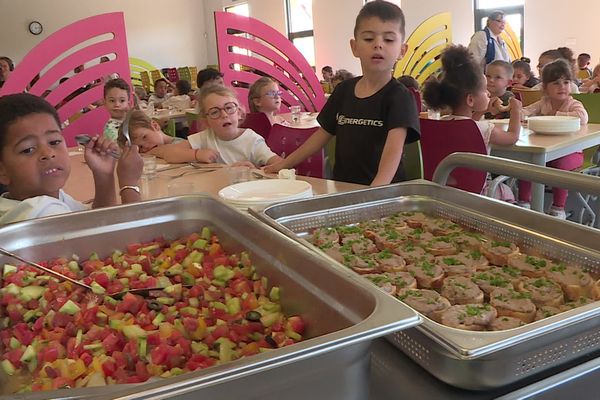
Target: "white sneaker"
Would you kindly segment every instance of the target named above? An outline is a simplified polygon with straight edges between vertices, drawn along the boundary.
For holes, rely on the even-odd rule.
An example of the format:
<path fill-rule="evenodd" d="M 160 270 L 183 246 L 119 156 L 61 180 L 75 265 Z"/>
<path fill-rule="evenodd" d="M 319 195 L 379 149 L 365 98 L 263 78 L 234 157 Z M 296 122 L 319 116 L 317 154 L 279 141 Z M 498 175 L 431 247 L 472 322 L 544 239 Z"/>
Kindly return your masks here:
<path fill-rule="evenodd" d="M 530 202 L 520 201 L 518 201 L 517 204 L 520 207 L 527 209 L 531 209 L 531 205 Z"/>
<path fill-rule="evenodd" d="M 566 213 L 564 209 L 564 208 L 559 207 L 552 205 L 548 211 L 547 212 L 548 215 L 555 217 L 559 219 L 566 220 Z"/>

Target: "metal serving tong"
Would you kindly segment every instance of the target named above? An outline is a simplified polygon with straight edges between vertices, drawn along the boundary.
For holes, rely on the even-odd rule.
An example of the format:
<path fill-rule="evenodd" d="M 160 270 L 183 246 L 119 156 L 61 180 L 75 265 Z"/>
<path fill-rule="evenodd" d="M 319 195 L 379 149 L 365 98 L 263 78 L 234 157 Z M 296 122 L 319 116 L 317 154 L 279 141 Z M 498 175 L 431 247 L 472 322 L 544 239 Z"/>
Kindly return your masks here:
<path fill-rule="evenodd" d="M 83 146 L 87 145 L 92 139 L 89 135 L 83 134 L 82 134 L 74 136 L 77 143 Z M 121 154 L 119 150 L 113 150 L 108 153 L 114 158 L 119 159 Z"/>
<path fill-rule="evenodd" d="M 0 247 L 0 253 L 17 260 L 23 263 L 40 270 L 62 281 L 66 281 L 70 282 L 95 294 L 92 287 L 80 281 L 74 279 L 34 262 L 28 260 L 10 251 Z M 144 288 L 127 290 L 112 294 L 105 293 L 104 295 L 111 297 L 117 300 L 122 299 L 125 294 L 129 293 L 145 297 L 154 297 L 152 292 L 162 292 L 164 288 L 156 287 L 152 288 Z M 190 288 L 193 285 L 182 285 L 182 287 Z"/>

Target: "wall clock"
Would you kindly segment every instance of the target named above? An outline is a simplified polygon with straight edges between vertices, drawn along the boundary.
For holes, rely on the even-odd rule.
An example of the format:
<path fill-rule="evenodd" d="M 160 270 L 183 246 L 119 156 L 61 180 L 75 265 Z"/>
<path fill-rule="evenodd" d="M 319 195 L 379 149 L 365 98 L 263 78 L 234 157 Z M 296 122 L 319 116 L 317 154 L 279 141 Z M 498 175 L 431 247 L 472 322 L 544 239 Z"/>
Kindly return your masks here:
<path fill-rule="evenodd" d="M 31 34 L 37 35 L 41 34 L 43 30 L 43 27 L 41 23 L 37 21 L 32 21 L 29 25 L 29 30 Z"/>

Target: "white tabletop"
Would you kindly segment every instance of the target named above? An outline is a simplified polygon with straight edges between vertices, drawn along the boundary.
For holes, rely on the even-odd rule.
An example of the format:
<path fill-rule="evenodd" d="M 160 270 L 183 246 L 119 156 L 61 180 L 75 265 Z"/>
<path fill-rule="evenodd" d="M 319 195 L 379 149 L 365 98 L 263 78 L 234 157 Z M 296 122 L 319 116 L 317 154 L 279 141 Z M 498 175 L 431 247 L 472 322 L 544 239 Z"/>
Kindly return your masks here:
<path fill-rule="evenodd" d="M 557 135 L 538 134 L 527 129 L 524 129 L 517 143 L 510 146 L 502 146 L 492 145 L 491 155 L 535 164 L 543 166 L 548 162 L 575 152 L 582 151 L 587 148 L 600 144 L 600 124 L 589 124 L 582 125 L 579 131 L 572 133 Z M 533 210 L 543 211 L 544 207 L 543 203 L 544 189 L 543 184 L 533 184 L 532 191 L 532 200 L 531 205 Z"/>

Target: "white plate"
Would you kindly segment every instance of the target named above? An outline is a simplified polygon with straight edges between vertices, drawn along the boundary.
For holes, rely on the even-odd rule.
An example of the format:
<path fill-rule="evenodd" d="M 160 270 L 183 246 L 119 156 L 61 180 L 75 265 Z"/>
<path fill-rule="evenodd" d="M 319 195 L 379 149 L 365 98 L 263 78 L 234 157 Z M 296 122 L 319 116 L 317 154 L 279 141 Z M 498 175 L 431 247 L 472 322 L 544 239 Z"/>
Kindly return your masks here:
<path fill-rule="evenodd" d="M 580 128 L 580 120 L 578 117 L 564 116 L 535 116 L 533 117 L 529 117 L 528 124 L 529 129 L 539 134 L 544 134 L 555 135 L 566 134 L 578 131 Z"/>
<path fill-rule="evenodd" d="M 305 181 L 276 179 L 268 179 L 254 181 L 244 182 L 228 186 L 220 190 L 218 194 L 224 200 L 232 203 L 252 205 L 258 203 L 268 203 L 298 198 L 312 194 L 312 186 Z"/>

